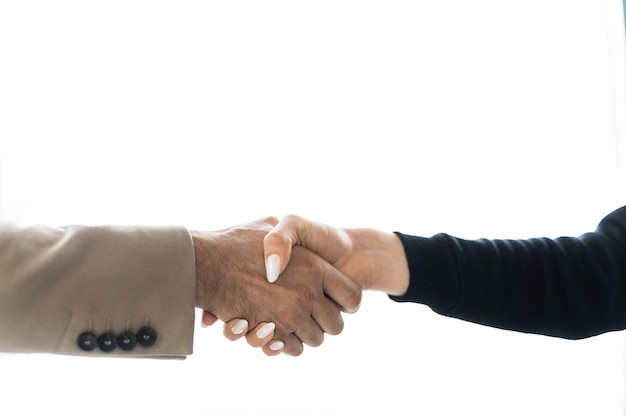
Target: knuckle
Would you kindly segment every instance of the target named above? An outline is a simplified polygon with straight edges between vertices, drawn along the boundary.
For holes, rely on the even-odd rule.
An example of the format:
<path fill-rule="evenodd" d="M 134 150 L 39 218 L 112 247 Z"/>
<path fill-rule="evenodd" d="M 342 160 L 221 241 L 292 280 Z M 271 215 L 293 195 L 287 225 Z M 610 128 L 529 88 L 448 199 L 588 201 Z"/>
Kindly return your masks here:
<path fill-rule="evenodd" d="M 284 246 L 290 243 L 286 235 L 280 231 L 274 230 L 266 234 L 264 238 L 264 244 L 272 246 Z"/>
<path fill-rule="evenodd" d="M 297 311 L 292 308 L 288 309 L 284 309 L 278 314 L 280 318 L 275 320 L 276 324 L 276 329 L 274 333 L 274 338 L 281 339 L 286 338 L 295 333 L 298 328 L 298 324 L 304 321 L 307 316 L 304 310 L 297 310 Z"/>
<path fill-rule="evenodd" d="M 267 216 L 260 219 L 260 222 L 268 224 L 272 226 L 272 227 L 276 225 L 279 221 L 277 217 L 273 216 Z"/>
<path fill-rule="evenodd" d="M 286 215 L 282 218 L 282 222 L 286 223 L 290 223 L 299 222 L 301 219 L 301 217 L 295 214 L 291 213 Z"/>
<path fill-rule="evenodd" d="M 311 289 L 307 287 L 301 287 L 297 293 L 297 300 L 300 304 L 304 305 L 308 305 L 313 303 L 317 298 L 315 292 Z"/>

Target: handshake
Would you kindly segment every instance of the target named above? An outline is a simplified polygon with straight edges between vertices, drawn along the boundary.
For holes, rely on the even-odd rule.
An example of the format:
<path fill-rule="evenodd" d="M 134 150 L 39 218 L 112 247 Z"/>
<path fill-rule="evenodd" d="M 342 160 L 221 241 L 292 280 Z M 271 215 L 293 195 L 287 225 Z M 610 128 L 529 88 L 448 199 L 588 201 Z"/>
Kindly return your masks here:
<path fill-rule="evenodd" d="M 626 328 L 626 206 L 607 214 L 595 231 L 577 237 L 537 238 L 522 240 L 467 240 L 441 233 L 428 238 L 364 228 L 344 230 L 291 215 L 282 219 L 268 218 L 220 231 L 204 232 L 178 227 L 72 226 L 61 228 L 41 226 L 24 227 L 0 222 L 0 352 L 29 352 L 90 355 L 98 354 L 133 356 L 183 357 L 192 353 L 196 308 L 202 309 L 202 324 L 208 326 L 219 320 L 225 322 L 224 334 L 231 341 L 245 337 L 251 346 L 260 347 L 266 355 L 301 355 L 304 345 L 320 346 L 326 333 L 336 335 L 343 331 L 342 313 L 354 313 L 359 309 L 363 290 L 383 291 L 394 301 L 421 303 L 439 314 L 497 328 L 573 339 L 577 339 Z"/>
<path fill-rule="evenodd" d="M 196 306 L 203 310 L 202 324 L 206 327 L 221 319 L 225 324 L 224 334 L 230 341 L 244 337 L 252 347 L 261 347 L 266 355 L 288 354 L 296 357 L 302 353 L 304 344 L 315 347 L 323 344 L 324 334 L 339 335 L 343 329 L 342 313 L 355 313 L 359 308 L 363 290 L 380 290 L 392 295 L 403 295 L 409 286 L 409 271 L 401 240 L 394 234 L 371 229 L 341 229 L 307 220 L 290 214 L 282 219 L 267 218 L 217 232 L 191 231 L 196 259 Z"/>

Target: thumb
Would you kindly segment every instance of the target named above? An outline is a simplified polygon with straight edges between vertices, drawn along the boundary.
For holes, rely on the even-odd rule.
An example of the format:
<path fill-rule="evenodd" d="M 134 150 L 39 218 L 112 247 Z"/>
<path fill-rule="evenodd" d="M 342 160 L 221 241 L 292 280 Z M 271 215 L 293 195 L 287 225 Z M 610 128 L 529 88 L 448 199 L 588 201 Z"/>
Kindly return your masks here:
<path fill-rule="evenodd" d="M 289 262 L 291 256 L 292 248 L 297 242 L 297 227 L 292 219 L 285 217 L 264 237 L 264 254 L 267 280 L 271 283 L 275 282 L 280 274 L 283 272 Z"/>
<path fill-rule="evenodd" d="M 310 221 L 295 215 L 288 215 L 281 219 L 278 224 L 264 237 L 264 250 L 267 278 L 269 282 L 274 282 L 284 270 L 289 262 L 293 245 L 299 245 L 305 247 L 315 252 L 331 264 L 335 265 L 342 254 L 342 250 L 349 246 L 349 240 L 344 231 L 327 225 Z"/>

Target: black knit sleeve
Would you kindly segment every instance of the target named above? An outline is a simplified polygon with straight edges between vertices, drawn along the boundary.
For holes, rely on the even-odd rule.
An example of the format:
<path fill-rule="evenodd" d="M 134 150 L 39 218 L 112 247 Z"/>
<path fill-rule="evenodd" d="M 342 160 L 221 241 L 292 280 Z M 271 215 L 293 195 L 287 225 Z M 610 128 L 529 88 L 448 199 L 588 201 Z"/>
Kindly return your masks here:
<path fill-rule="evenodd" d="M 445 234 L 440 234 L 427 238 L 397 233 L 403 243 L 410 271 L 410 285 L 406 294 L 400 297 L 391 297 L 394 301 L 423 303 L 440 314 L 494 327 L 572 339 L 584 338 L 610 331 L 626 329 L 626 207 L 622 207 L 605 217 L 594 232 L 577 237 L 564 237 L 556 239 L 541 238 L 525 240 L 464 240 Z"/>

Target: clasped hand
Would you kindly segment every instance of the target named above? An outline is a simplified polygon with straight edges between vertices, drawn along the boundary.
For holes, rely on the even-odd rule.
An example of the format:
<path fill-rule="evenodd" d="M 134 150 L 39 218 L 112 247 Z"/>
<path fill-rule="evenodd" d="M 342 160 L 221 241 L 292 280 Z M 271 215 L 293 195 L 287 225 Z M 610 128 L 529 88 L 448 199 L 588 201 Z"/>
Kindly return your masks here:
<path fill-rule="evenodd" d="M 337 336 L 343 329 L 342 312 L 353 313 L 359 308 L 363 289 L 383 290 L 390 294 L 404 294 L 408 285 L 408 272 L 402 246 L 395 235 L 370 229 L 341 229 L 290 215 L 279 221 L 272 217 L 214 233 L 192 232 L 196 253 L 197 275 L 197 306 L 203 309 L 202 323 L 206 326 L 214 324 L 218 319 L 225 322 L 224 335 L 232 341 L 244 337 L 252 347 L 261 347 L 266 355 L 273 356 L 282 353 L 298 357 L 303 351 L 303 344 L 318 346 L 323 342 L 325 333 Z"/>
<path fill-rule="evenodd" d="M 312 346 L 318 346 L 323 342 L 325 333 L 336 335 L 343 330 L 342 312 L 352 313 L 358 309 L 361 299 L 361 290 L 359 286 L 321 257 L 305 247 L 290 247 L 289 267 L 284 269 L 280 282 L 270 283 L 266 278 L 266 266 L 264 260 L 264 239 L 278 223 L 277 218 L 267 218 L 217 232 L 192 232 L 196 257 L 197 307 L 204 309 L 203 320 L 204 325 L 213 324 L 218 318 L 226 323 L 224 334 L 233 341 L 245 335 L 251 346 L 262 347 L 266 354 L 274 355 L 282 352 L 295 357 L 303 352 L 303 343 Z"/>

